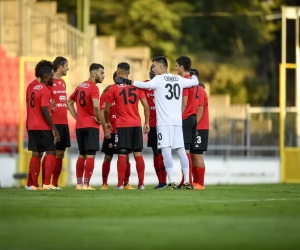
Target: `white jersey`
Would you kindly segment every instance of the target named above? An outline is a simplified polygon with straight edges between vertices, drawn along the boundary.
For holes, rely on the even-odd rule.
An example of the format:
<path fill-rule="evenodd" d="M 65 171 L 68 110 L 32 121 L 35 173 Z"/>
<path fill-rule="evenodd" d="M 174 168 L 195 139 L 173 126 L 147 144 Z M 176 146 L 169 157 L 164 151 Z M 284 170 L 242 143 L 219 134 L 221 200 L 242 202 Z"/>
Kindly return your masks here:
<path fill-rule="evenodd" d="M 178 125 L 182 126 L 182 114 L 181 110 L 182 106 L 182 94 L 184 88 L 188 88 L 192 86 L 196 86 L 198 83 L 198 79 L 194 76 L 190 79 L 185 78 L 167 73 L 166 74 L 160 75 L 155 76 L 151 81 L 146 82 L 134 81 L 133 85 L 139 88 L 149 89 L 153 89 L 154 91 L 157 121 L 157 126 L 166 125 Z"/>

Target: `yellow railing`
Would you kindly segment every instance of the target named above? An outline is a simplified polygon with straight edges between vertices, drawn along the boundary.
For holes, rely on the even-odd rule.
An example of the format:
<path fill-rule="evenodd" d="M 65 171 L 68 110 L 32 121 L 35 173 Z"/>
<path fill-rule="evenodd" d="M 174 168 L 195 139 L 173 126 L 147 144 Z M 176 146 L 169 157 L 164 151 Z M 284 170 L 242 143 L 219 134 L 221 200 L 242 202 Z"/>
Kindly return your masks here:
<path fill-rule="evenodd" d="M 284 150 L 284 155 L 285 155 L 283 164 L 282 165 L 282 172 L 283 182 L 288 183 L 300 183 L 300 148 L 286 147 Z"/>

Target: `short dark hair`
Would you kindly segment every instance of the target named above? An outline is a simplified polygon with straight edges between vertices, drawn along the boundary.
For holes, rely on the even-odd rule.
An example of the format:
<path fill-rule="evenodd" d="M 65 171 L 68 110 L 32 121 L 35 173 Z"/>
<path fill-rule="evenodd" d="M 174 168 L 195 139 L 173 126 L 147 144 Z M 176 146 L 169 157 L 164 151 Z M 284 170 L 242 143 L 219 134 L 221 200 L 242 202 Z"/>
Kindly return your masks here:
<path fill-rule="evenodd" d="M 39 73 L 40 69 L 44 67 L 48 67 L 52 69 L 53 69 L 53 63 L 50 61 L 46 60 L 42 60 L 38 62 L 35 67 L 35 74 L 36 78 L 39 78 L 40 77 Z"/>
<path fill-rule="evenodd" d="M 150 66 L 149 75 L 150 80 L 152 80 L 155 76 L 154 71 L 153 73 L 153 69 L 154 65 L 153 64 Z"/>
<path fill-rule="evenodd" d="M 190 71 L 190 70 L 192 63 L 190 58 L 186 56 L 181 56 L 177 58 L 176 61 L 179 64 L 177 65 L 183 66 L 184 70 L 186 71 Z"/>
<path fill-rule="evenodd" d="M 122 62 L 118 64 L 117 67 L 119 69 L 123 70 L 124 71 L 128 71 L 126 72 L 130 71 L 130 65 L 129 64 L 125 62 Z"/>
<path fill-rule="evenodd" d="M 63 65 L 67 62 L 69 61 L 65 58 L 61 56 L 58 56 L 58 58 L 57 56 L 53 62 L 53 66 L 54 72 L 56 72 L 58 68 L 62 65 Z"/>
<path fill-rule="evenodd" d="M 113 80 L 115 83 L 115 79 L 117 76 L 117 72 L 116 70 L 113 74 Z"/>
<path fill-rule="evenodd" d="M 90 72 L 94 70 L 99 70 L 97 69 L 102 68 L 104 71 L 104 67 L 100 64 L 96 63 L 92 63 L 89 68 L 89 70 Z"/>
<path fill-rule="evenodd" d="M 49 67 L 45 66 L 40 69 L 38 74 L 39 74 L 41 78 L 45 75 L 50 75 L 51 74 L 53 69 Z"/>
<path fill-rule="evenodd" d="M 199 71 L 196 69 L 192 68 L 189 70 L 190 72 L 193 71 L 195 73 L 198 78 L 199 78 Z"/>
<path fill-rule="evenodd" d="M 167 68 L 168 67 L 168 63 L 166 57 L 162 56 L 157 56 L 158 57 L 154 57 L 152 60 L 152 62 L 157 62 L 162 64 Z"/>

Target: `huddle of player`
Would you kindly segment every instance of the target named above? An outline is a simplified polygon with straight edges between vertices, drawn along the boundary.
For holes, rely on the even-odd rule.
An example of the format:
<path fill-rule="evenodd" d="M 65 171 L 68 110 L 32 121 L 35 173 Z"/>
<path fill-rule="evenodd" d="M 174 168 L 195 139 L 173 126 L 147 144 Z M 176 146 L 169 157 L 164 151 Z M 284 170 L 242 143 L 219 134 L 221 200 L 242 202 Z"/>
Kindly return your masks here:
<path fill-rule="evenodd" d="M 198 71 L 191 69 L 191 59 L 183 55 L 176 60 L 176 67 L 179 77 L 168 73 L 168 64 L 165 57 L 160 56 L 153 59 L 149 74 L 150 79 L 143 82 L 129 80 L 130 68 L 129 63 L 119 63 L 113 77 L 114 83 L 106 88 L 100 97 L 99 88 L 95 85 L 104 81 L 104 67 L 100 64 L 94 63 L 89 67 L 90 75 L 88 80 L 79 85 L 67 101 L 65 84 L 61 77 L 67 74 L 68 69 L 68 61 L 62 57 L 57 57 L 53 63 L 43 60 L 36 65 L 36 79 L 28 87 L 26 93 L 27 109 L 28 149 L 32 151 L 32 156 L 29 167 L 26 190 L 56 190 L 60 189 L 57 184 L 62 165 L 65 149 L 70 146 L 70 139 L 67 116 L 67 109 L 76 121 L 76 135 L 79 152 L 79 156 L 76 164 L 77 190 L 96 190 L 89 184 L 94 169 L 96 152 L 100 150 L 99 143 L 99 126 L 103 125 L 104 139 L 101 151 L 105 154 L 102 166 L 102 177 L 103 181 L 101 190 L 106 190 L 111 161 L 114 154 L 118 155 L 117 165 L 118 179 L 117 189 L 135 189 L 129 184 L 130 170 L 129 154 L 133 152 L 138 176 L 138 189 L 144 189 L 144 181 L 145 163 L 142 155 L 143 143 L 143 133 L 148 135 L 148 147 L 152 147 L 154 167 L 159 181 L 155 189 L 165 188 L 172 189 L 204 189 L 204 180 L 205 166 L 203 156 L 203 152 L 207 150 L 208 135 L 208 113 L 207 96 L 204 90 L 204 85 L 198 82 Z M 171 150 L 175 149 L 180 158 L 183 176 L 181 182 L 177 187 L 174 181 L 174 171 Z M 145 123 L 142 130 L 141 119 L 138 110 L 139 100 L 144 108 Z M 43 185 L 39 188 L 38 179 L 43 151 L 46 152 L 42 162 L 42 177 Z"/>

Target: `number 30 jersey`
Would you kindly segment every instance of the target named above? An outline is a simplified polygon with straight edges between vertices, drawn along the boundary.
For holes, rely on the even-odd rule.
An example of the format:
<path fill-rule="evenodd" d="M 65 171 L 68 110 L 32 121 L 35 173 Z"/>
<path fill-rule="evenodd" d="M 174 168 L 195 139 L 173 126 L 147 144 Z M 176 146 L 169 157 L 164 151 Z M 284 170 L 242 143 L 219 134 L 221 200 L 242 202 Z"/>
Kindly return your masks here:
<path fill-rule="evenodd" d="M 122 84 L 114 84 L 109 88 L 107 102 L 110 103 L 115 103 L 116 107 L 116 128 L 129 127 L 136 127 L 141 126 L 141 119 L 139 114 L 138 107 L 139 100 L 146 98 L 144 91 L 135 87 Z"/>
<path fill-rule="evenodd" d="M 134 81 L 133 85 L 139 88 L 148 89 L 153 89 L 154 91 L 157 121 L 157 126 L 166 125 L 177 125 L 182 126 L 182 115 L 181 113 L 183 88 L 188 88 L 192 86 L 196 86 L 198 84 L 198 80 L 196 77 L 192 77 L 192 79 L 188 79 L 167 73 L 166 74 L 158 75 L 154 77 L 151 81 L 145 82 Z"/>
<path fill-rule="evenodd" d="M 88 81 L 86 81 L 77 86 L 77 87 L 73 93 L 69 98 L 74 101 L 76 102 L 77 110 L 76 129 L 83 128 L 99 128 L 99 126 L 93 117 L 95 117 L 94 109 L 92 99 L 98 99 L 99 101 L 99 90 L 97 86 L 92 82 Z"/>

